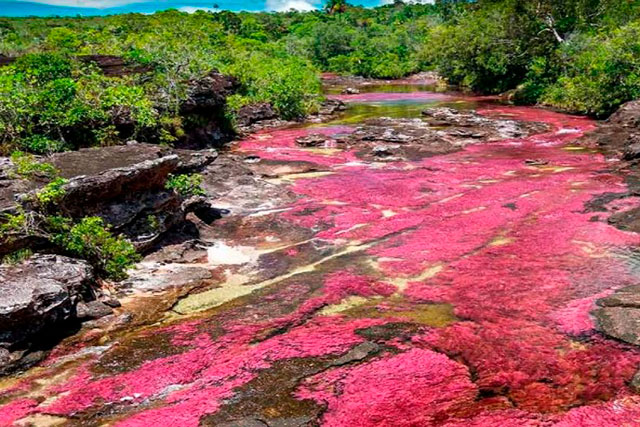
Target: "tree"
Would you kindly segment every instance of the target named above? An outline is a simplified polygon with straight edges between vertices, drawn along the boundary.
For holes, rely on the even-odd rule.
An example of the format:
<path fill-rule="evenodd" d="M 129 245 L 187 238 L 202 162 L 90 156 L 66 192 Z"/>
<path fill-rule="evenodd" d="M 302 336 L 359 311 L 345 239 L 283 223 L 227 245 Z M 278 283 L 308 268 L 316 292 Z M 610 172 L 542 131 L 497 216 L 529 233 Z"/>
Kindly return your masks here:
<path fill-rule="evenodd" d="M 327 4 L 326 4 L 324 9 L 328 14 L 343 13 L 345 12 L 350 5 L 348 4 L 346 0 L 328 0 Z"/>

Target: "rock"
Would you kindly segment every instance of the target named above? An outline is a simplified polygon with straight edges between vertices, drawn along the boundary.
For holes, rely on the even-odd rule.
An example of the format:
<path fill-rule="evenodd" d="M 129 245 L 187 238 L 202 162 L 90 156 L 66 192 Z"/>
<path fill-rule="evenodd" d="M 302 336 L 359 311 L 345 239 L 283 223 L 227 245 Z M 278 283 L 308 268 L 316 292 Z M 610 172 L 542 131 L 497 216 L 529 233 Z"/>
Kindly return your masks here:
<path fill-rule="evenodd" d="M 114 312 L 112 308 L 106 304 L 97 300 L 86 302 L 79 302 L 76 307 L 76 316 L 80 321 L 93 320 L 98 319 L 111 314 Z"/>
<path fill-rule="evenodd" d="M 16 59 L 15 57 L 5 56 L 7 55 L 0 54 L 0 67 L 3 66 L 9 65 L 15 61 Z"/>
<path fill-rule="evenodd" d="M 527 159 L 523 162 L 527 165 L 534 166 L 540 166 L 547 165 L 549 162 L 547 160 L 537 159 Z"/>
<path fill-rule="evenodd" d="M 152 160 L 156 160 L 172 153 L 168 149 L 157 145 L 142 143 L 81 149 L 79 150 L 53 154 L 46 160 L 60 171 L 60 175 L 65 178 L 73 178 L 79 176 L 84 176 L 95 175 L 111 169 L 130 167 L 142 162 Z"/>
<path fill-rule="evenodd" d="M 307 136 L 296 138 L 296 144 L 303 147 L 325 147 L 335 145 L 335 141 L 325 135 L 319 134 L 312 134 Z"/>
<path fill-rule="evenodd" d="M 634 345 L 640 345 L 640 286 L 636 285 L 620 289 L 611 295 L 596 301 L 599 308 L 593 311 L 598 330 L 609 336 Z"/>
<path fill-rule="evenodd" d="M 184 114 L 207 111 L 217 110 L 226 104 L 226 97 L 234 93 L 239 87 L 239 82 L 233 77 L 224 75 L 215 70 L 213 70 L 203 77 L 199 79 L 193 79 L 188 82 L 187 96 L 185 101 L 181 104 L 181 112 Z"/>
<path fill-rule="evenodd" d="M 342 111 L 346 111 L 346 104 L 342 101 L 335 99 L 328 99 L 323 101 L 318 112 L 318 116 L 332 116 Z"/>
<path fill-rule="evenodd" d="M 622 230 L 636 232 L 640 232 L 640 207 L 636 207 L 631 209 L 620 212 L 615 213 L 610 216 L 607 221 L 610 224 Z"/>
<path fill-rule="evenodd" d="M 241 126 L 248 126 L 262 121 L 271 120 L 277 118 L 277 113 L 271 104 L 263 102 L 263 103 L 248 104 L 240 108 L 236 116 L 237 123 Z"/>
<path fill-rule="evenodd" d="M 629 385 L 636 393 L 640 393 L 640 371 L 637 371 L 632 378 L 629 384 Z"/>
<path fill-rule="evenodd" d="M 628 161 L 640 159 L 640 135 L 636 134 L 633 134 L 628 137 L 627 144 L 623 150 L 623 159 Z"/>
<path fill-rule="evenodd" d="M 640 128 L 640 100 L 628 102 L 624 104 L 604 122 L 599 125 L 596 129 L 586 134 L 579 142 L 585 145 L 597 145 L 610 157 L 624 157 L 624 159 L 629 161 L 637 159 Z"/>
<path fill-rule="evenodd" d="M 232 124 L 227 117 L 225 110 L 227 97 L 235 92 L 239 87 L 238 81 L 233 77 L 224 75 L 214 70 L 202 78 L 190 80 L 187 84 L 187 97 L 180 107 L 180 112 L 183 117 L 184 129 L 184 135 L 174 145 L 178 147 L 198 149 L 209 147 L 217 147 L 230 140 L 235 134 Z"/>
<path fill-rule="evenodd" d="M 370 355 L 374 354 L 380 351 L 380 346 L 373 342 L 369 341 L 365 341 L 355 347 L 347 353 L 332 362 L 332 366 L 339 366 L 354 362 L 363 360 Z"/>
<path fill-rule="evenodd" d="M 609 336 L 634 345 L 640 345 L 640 310 L 628 307 L 606 307 L 595 310 L 593 313 L 597 320 L 599 330 Z"/>
<path fill-rule="evenodd" d="M 360 92 L 360 90 L 356 88 L 350 87 L 346 87 L 340 92 L 343 94 L 359 94 Z"/>
<path fill-rule="evenodd" d="M 77 58 L 86 63 L 91 63 L 97 66 L 106 77 L 118 77 L 126 75 L 144 73 L 152 71 L 152 67 L 150 66 L 137 65 L 128 63 L 125 59 L 119 56 L 109 55 L 81 55 Z"/>
<path fill-rule="evenodd" d="M 0 371 L 7 371 L 27 354 L 25 350 L 30 348 L 32 340 L 39 335 L 59 328 L 64 324 L 76 319 L 76 306 L 84 297 L 93 293 L 94 279 L 93 269 L 87 262 L 57 255 L 35 255 L 18 265 L 0 265 L 0 348 L 4 348 L 4 364 L 0 361 Z M 7 357 L 7 352 L 19 352 Z"/>
<path fill-rule="evenodd" d="M 177 174 L 187 174 L 200 172 L 218 158 L 218 151 L 214 149 L 206 149 L 197 151 L 189 150 L 175 150 L 174 152 L 180 157 L 180 161 L 174 173 Z"/>
<path fill-rule="evenodd" d="M 393 155 L 392 151 L 390 147 L 385 145 L 378 145 L 373 148 L 373 155 L 377 157 L 387 157 Z"/>

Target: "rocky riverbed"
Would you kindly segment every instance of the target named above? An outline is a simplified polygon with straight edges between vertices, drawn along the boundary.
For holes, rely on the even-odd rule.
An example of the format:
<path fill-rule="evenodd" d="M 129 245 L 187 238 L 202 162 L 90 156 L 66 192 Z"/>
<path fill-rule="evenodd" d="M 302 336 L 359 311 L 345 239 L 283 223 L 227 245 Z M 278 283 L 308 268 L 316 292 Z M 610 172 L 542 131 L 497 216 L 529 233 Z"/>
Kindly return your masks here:
<path fill-rule="evenodd" d="M 25 370 L 0 381 L 0 425 L 214 425 L 218 426 L 395 425 L 624 425 L 640 417 L 640 401 L 634 392 L 640 355 L 634 338 L 615 319 L 634 319 L 637 278 L 636 251 L 640 236 L 615 221 L 637 208 L 629 164 L 607 159 L 593 141 L 596 124 L 587 119 L 537 109 L 503 106 L 483 99 L 431 92 L 404 82 L 399 88 L 355 85 L 359 93 L 335 94 L 322 123 L 279 127 L 263 105 L 247 113 L 246 136 L 224 151 L 172 149 L 140 144 L 59 154 L 51 160 L 70 181 L 64 205 L 70 216 L 88 212 L 105 217 L 136 243 L 145 256 L 122 283 L 98 282 L 88 264 L 52 254 L 37 255 L 24 263 L 0 269 L 4 325 L 2 362 L 9 368 Z M 165 175 L 179 171 L 201 172 L 205 196 L 191 200 L 178 199 L 159 185 Z M 7 172 L 3 195 L 32 191 L 34 183 L 12 180 Z M 152 234 L 138 223 L 151 212 L 163 219 Z M 67 337 L 49 334 L 53 325 L 64 325 Z M 14 199 L 5 197 L 6 210 Z"/>

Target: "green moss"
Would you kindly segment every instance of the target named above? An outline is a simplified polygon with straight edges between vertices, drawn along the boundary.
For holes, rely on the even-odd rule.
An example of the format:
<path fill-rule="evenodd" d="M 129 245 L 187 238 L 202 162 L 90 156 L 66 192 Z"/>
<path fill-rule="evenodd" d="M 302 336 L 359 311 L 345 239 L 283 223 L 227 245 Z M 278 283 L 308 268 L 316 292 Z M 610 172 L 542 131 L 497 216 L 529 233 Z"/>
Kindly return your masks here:
<path fill-rule="evenodd" d="M 166 188 L 175 191 L 184 197 L 199 196 L 207 194 L 201 186 L 203 178 L 200 174 L 181 174 L 179 175 L 169 175 L 168 179 L 165 185 Z"/>

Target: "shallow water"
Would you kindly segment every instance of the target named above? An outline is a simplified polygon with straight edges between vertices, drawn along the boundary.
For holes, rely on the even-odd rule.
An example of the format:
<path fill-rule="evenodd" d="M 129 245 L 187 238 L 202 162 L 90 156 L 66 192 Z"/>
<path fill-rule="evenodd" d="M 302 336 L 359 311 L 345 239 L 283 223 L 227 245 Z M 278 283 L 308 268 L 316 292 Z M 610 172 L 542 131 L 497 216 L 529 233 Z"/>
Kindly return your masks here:
<path fill-rule="evenodd" d="M 327 426 L 603 426 L 640 424 L 640 399 L 627 385 L 639 366 L 640 350 L 599 336 L 589 315 L 596 299 L 638 280 L 638 236 L 608 226 L 605 213 L 587 213 L 584 204 L 600 193 L 624 191 L 622 178 L 606 172 L 606 161 L 599 153 L 572 145 L 581 134 L 595 126 L 590 120 L 531 108 L 509 107 L 437 94 L 407 91 L 363 94 L 345 98 L 354 103 L 345 116 L 326 126 L 265 131 L 239 143 L 237 152 L 276 161 L 313 163 L 319 172 L 296 174 L 273 182 L 288 187 L 300 197 L 295 203 L 255 215 L 244 223 L 260 250 L 236 242 L 239 249 L 229 250 L 230 265 L 262 259 L 255 266 L 276 273 L 251 279 L 251 271 L 234 272 L 222 289 L 188 296 L 179 303 L 192 308 L 157 324 L 76 348 L 60 348 L 40 367 L 0 384 L 0 426 L 22 419 L 41 425 L 96 425 L 104 423 L 125 426 L 178 425 L 298 425 L 317 422 Z M 379 115 L 416 117 L 422 107 L 442 103 L 478 107 L 483 114 L 546 122 L 551 128 L 547 133 L 521 139 L 473 145 L 459 152 L 412 162 L 364 163 L 351 151 L 298 148 L 294 138 L 310 133 L 350 133 L 352 124 Z M 538 167 L 526 163 L 528 159 L 540 160 Z M 268 234 L 277 226 L 283 236 Z"/>

